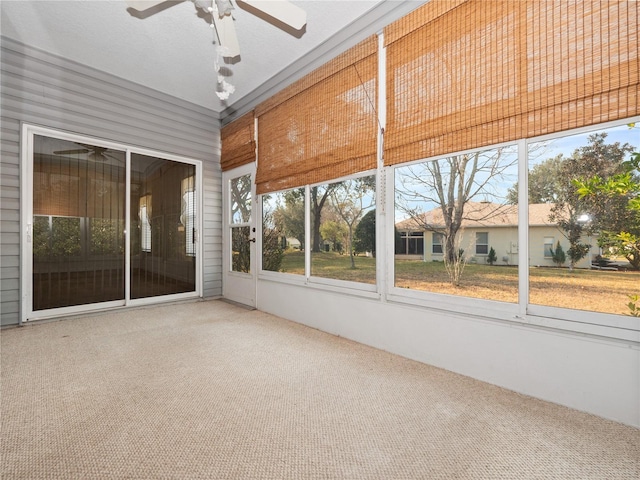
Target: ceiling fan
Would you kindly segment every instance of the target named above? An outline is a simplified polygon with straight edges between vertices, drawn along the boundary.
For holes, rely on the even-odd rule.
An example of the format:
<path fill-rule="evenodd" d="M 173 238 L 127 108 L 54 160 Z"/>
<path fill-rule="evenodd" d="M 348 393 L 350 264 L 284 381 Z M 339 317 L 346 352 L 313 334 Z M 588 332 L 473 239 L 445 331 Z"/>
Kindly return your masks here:
<path fill-rule="evenodd" d="M 53 151 L 53 155 L 59 155 L 63 156 L 68 155 L 87 154 L 87 159 L 99 162 L 106 162 L 110 160 L 120 161 L 121 160 L 108 153 L 109 148 L 73 142 L 84 148 Z"/>
<path fill-rule="evenodd" d="M 240 51 L 233 19 L 231 12 L 234 8 L 230 0 L 191 0 L 196 7 L 211 15 L 222 51 L 221 56 L 228 58 L 233 58 L 240 55 Z M 306 12 L 290 2 L 285 0 L 237 0 L 237 4 L 244 4 L 296 30 L 301 30 L 306 24 Z M 139 11 L 143 11 L 163 3 L 168 0 L 125 0 L 129 7 Z"/>

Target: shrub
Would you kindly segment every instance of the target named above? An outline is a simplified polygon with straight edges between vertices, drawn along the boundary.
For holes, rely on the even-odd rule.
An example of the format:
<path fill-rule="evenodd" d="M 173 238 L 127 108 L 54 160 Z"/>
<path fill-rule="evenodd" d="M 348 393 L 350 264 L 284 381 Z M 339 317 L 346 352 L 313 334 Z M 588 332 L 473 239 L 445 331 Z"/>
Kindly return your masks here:
<path fill-rule="evenodd" d="M 492 247 L 491 247 L 488 254 L 486 262 L 492 265 L 497 261 L 497 256 L 494 248 Z"/>
<path fill-rule="evenodd" d="M 556 249 L 551 252 L 553 262 L 559 267 L 561 267 L 566 261 L 566 255 L 559 241 L 558 241 L 555 248 Z"/>

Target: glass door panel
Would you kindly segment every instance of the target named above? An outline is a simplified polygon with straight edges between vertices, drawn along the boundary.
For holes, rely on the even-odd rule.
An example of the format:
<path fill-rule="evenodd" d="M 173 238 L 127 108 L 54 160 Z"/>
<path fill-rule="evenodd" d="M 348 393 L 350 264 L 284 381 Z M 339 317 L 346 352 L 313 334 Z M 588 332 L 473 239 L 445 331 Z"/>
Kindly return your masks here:
<path fill-rule="evenodd" d="M 223 172 L 223 207 L 225 213 L 223 217 L 223 296 L 228 299 L 252 307 L 256 307 L 256 229 L 255 225 L 256 211 L 255 192 L 254 188 L 255 164 L 249 164 Z"/>
<path fill-rule="evenodd" d="M 196 167 L 193 165 L 140 154 L 131 154 L 131 270 L 130 297 L 134 299 L 196 291 L 196 242 L 197 238 L 196 221 Z"/>
<path fill-rule="evenodd" d="M 125 299 L 124 283 L 125 171 L 125 152 L 102 147 L 35 135 L 33 162 L 33 282 L 32 311 Z"/>
<path fill-rule="evenodd" d="M 250 242 L 254 241 L 251 237 L 251 229 L 248 225 L 251 221 L 252 197 L 252 190 L 251 175 L 247 174 L 230 180 L 230 197 L 231 195 L 230 207 L 231 249 L 232 253 L 231 270 L 235 272 L 251 273 L 251 265 Z"/>

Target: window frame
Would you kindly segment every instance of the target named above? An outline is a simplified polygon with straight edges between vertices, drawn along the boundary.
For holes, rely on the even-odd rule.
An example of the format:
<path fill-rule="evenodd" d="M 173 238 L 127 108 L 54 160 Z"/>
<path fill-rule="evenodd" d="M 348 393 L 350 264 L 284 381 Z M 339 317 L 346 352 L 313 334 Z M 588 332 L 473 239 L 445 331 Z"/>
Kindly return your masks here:
<path fill-rule="evenodd" d="M 380 276 L 376 274 L 376 283 L 372 284 L 334 279 L 315 276 L 311 274 L 311 246 L 312 238 L 311 225 L 310 196 L 311 188 L 337 183 L 364 177 L 372 176 L 376 177 L 376 187 L 378 187 L 378 170 L 368 170 L 359 173 L 304 186 L 293 187 L 280 191 L 268 192 L 272 194 L 283 192 L 296 188 L 305 188 L 305 271 L 304 275 L 263 270 L 262 265 L 262 248 L 257 256 L 259 260 L 258 279 L 297 285 L 304 285 L 325 290 L 352 294 L 369 298 L 379 298 Z M 258 199 L 260 230 L 261 232 L 263 227 L 263 194 L 259 194 Z M 375 199 L 376 218 L 378 219 L 380 206 L 379 194 L 376 188 Z M 376 272 L 378 271 L 378 266 L 380 255 L 376 255 Z M 376 242 L 381 241 L 377 235 Z"/>
<path fill-rule="evenodd" d="M 478 312 L 482 312 L 482 316 L 491 320 L 502 321 L 520 321 L 524 316 L 520 302 L 513 303 L 462 296 L 395 287 L 395 258 L 388 258 L 389 266 L 386 281 L 387 288 L 385 297 L 389 302 L 423 307 L 437 311 L 455 312 L 465 315 L 477 316 Z M 518 170 L 522 162 L 523 142 L 510 141 L 471 149 L 456 151 L 433 157 L 407 162 L 385 167 L 386 185 L 386 192 L 394 192 L 386 196 L 386 210 L 390 214 L 392 228 L 395 222 L 395 173 L 396 169 L 428 162 L 435 162 L 452 156 L 461 155 L 505 147 L 517 148 L 518 164 Z M 521 241 L 520 227 L 518 228 L 518 236 Z M 523 254 L 519 253 L 519 264 Z M 522 214 L 519 209 L 519 219 Z M 390 228 L 391 235 L 394 229 Z M 521 295 L 519 287 L 519 299 Z"/>
<path fill-rule="evenodd" d="M 481 321 L 507 322 L 525 327 L 534 326 L 557 331 L 582 334 L 625 341 L 637 342 L 640 328 L 635 317 L 606 313 L 529 304 L 529 265 L 528 166 L 528 150 L 531 143 L 557 139 L 577 134 L 595 132 L 640 121 L 640 116 L 563 131 L 556 133 L 452 152 L 440 156 L 383 167 L 381 161 L 377 170 L 370 170 L 316 184 L 305 185 L 305 251 L 310 253 L 305 256 L 305 275 L 266 271 L 259 266 L 258 279 L 306 287 L 422 308 L 429 311 L 454 313 Z M 528 186 L 519 189 L 518 196 L 518 301 L 514 303 L 421 291 L 395 287 L 395 172 L 398 168 L 427 161 L 436 161 L 447 157 L 501 147 L 516 147 L 518 159 L 518 184 Z M 377 175 L 376 207 L 377 236 L 376 285 L 324 278 L 311 275 L 310 188 L 370 175 Z M 260 223 L 262 223 L 262 198 L 258 203 Z M 408 232 L 404 232 L 403 241 L 408 237 Z M 261 263 L 262 251 L 257 257 Z"/>
<path fill-rule="evenodd" d="M 443 255 L 443 239 L 444 237 L 442 233 L 436 232 L 431 232 L 432 234 L 432 240 L 431 244 L 432 248 L 432 255 Z M 435 251 L 437 246 L 438 248 L 439 246 L 439 251 Z M 438 238 L 438 242 L 436 242 L 436 238 Z"/>
<path fill-rule="evenodd" d="M 489 232 L 475 232 L 475 244 L 474 248 L 475 252 L 474 255 L 483 257 L 488 256 L 489 252 Z M 478 240 L 478 236 L 480 235 L 486 235 L 486 243 L 479 243 Z M 479 246 L 484 247 L 486 247 L 486 252 L 478 252 L 478 248 Z"/>
<path fill-rule="evenodd" d="M 384 167 L 386 179 L 386 191 L 395 193 L 395 169 L 428 161 L 436 161 L 450 156 L 463 154 L 481 150 L 517 145 L 518 151 L 518 185 L 527 185 L 526 189 L 520 188 L 518 194 L 518 261 L 519 265 L 518 282 L 519 299 L 517 303 L 510 303 L 394 287 L 395 277 L 394 254 L 387 252 L 387 269 L 385 297 L 388 302 L 417 306 L 436 311 L 456 312 L 464 316 L 482 317 L 489 321 L 506 321 L 517 324 L 538 326 L 555 330 L 578 333 L 626 341 L 637 342 L 640 329 L 636 317 L 615 314 L 530 304 L 528 299 L 529 285 L 528 271 L 529 267 L 528 166 L 528 153 L 529 145 L 537 142 L 553 140 L 579 134 L 592 133 L 611 128 L 640 122 L 640 115 L 629 118 L 587 126 L 535 137 L 520 139 L 514 142 L 509 142 L 453 152 L 435 157 Z M 395 194 L 386 195 L 386 212 L 395 212 Z M 393 221 L 387 231 L 387 243 L 393 239 Z"/>
<path fill-rule="evenodd" d="M 556 242 L 554 237 L 546 236 L 542 239 L 544 240 L 543 246 L 544 244 L 544 258 L 547 259 L 552 259 L 553 257 L 553 252 L 554 246 Z M 551 239 L 551 243 L 547 243 L 546 241 L 547 239 Z M 545 249 L 549 244 L 549 250 Z"/>

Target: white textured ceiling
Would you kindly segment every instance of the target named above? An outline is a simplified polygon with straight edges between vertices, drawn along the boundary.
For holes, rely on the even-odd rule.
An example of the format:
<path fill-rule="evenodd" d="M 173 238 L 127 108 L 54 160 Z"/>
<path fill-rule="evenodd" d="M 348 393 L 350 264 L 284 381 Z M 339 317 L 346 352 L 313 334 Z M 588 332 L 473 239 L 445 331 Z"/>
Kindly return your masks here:
<path fill-rule="evenodd" d="M 218 112 L 234 110 L 234 105 L 243 105 L 270 79 L 287 69 L 292 70 L 297 63 L 305 63 L 305 57 L 318 50 L 337 34 L 344 36 L 346 31 L 386 3 L 387 12 L 408 1 L 372 0 L 323 0 L 291 1 L 307 11 L 307 25 L 302 34 L 293 35 L 258 17 L 237 5 L 234 14 L 241 52 L 240 60 L 224 69 L 236 91 L 226 103 L 220 101 L 215 94 L 216 85 L 214 33 L 191 1 L 169 1 L 149 16 L 128 9 L 124 0 L 1 0 L 2 35 L 20 42 L 194 103 Z"/>

